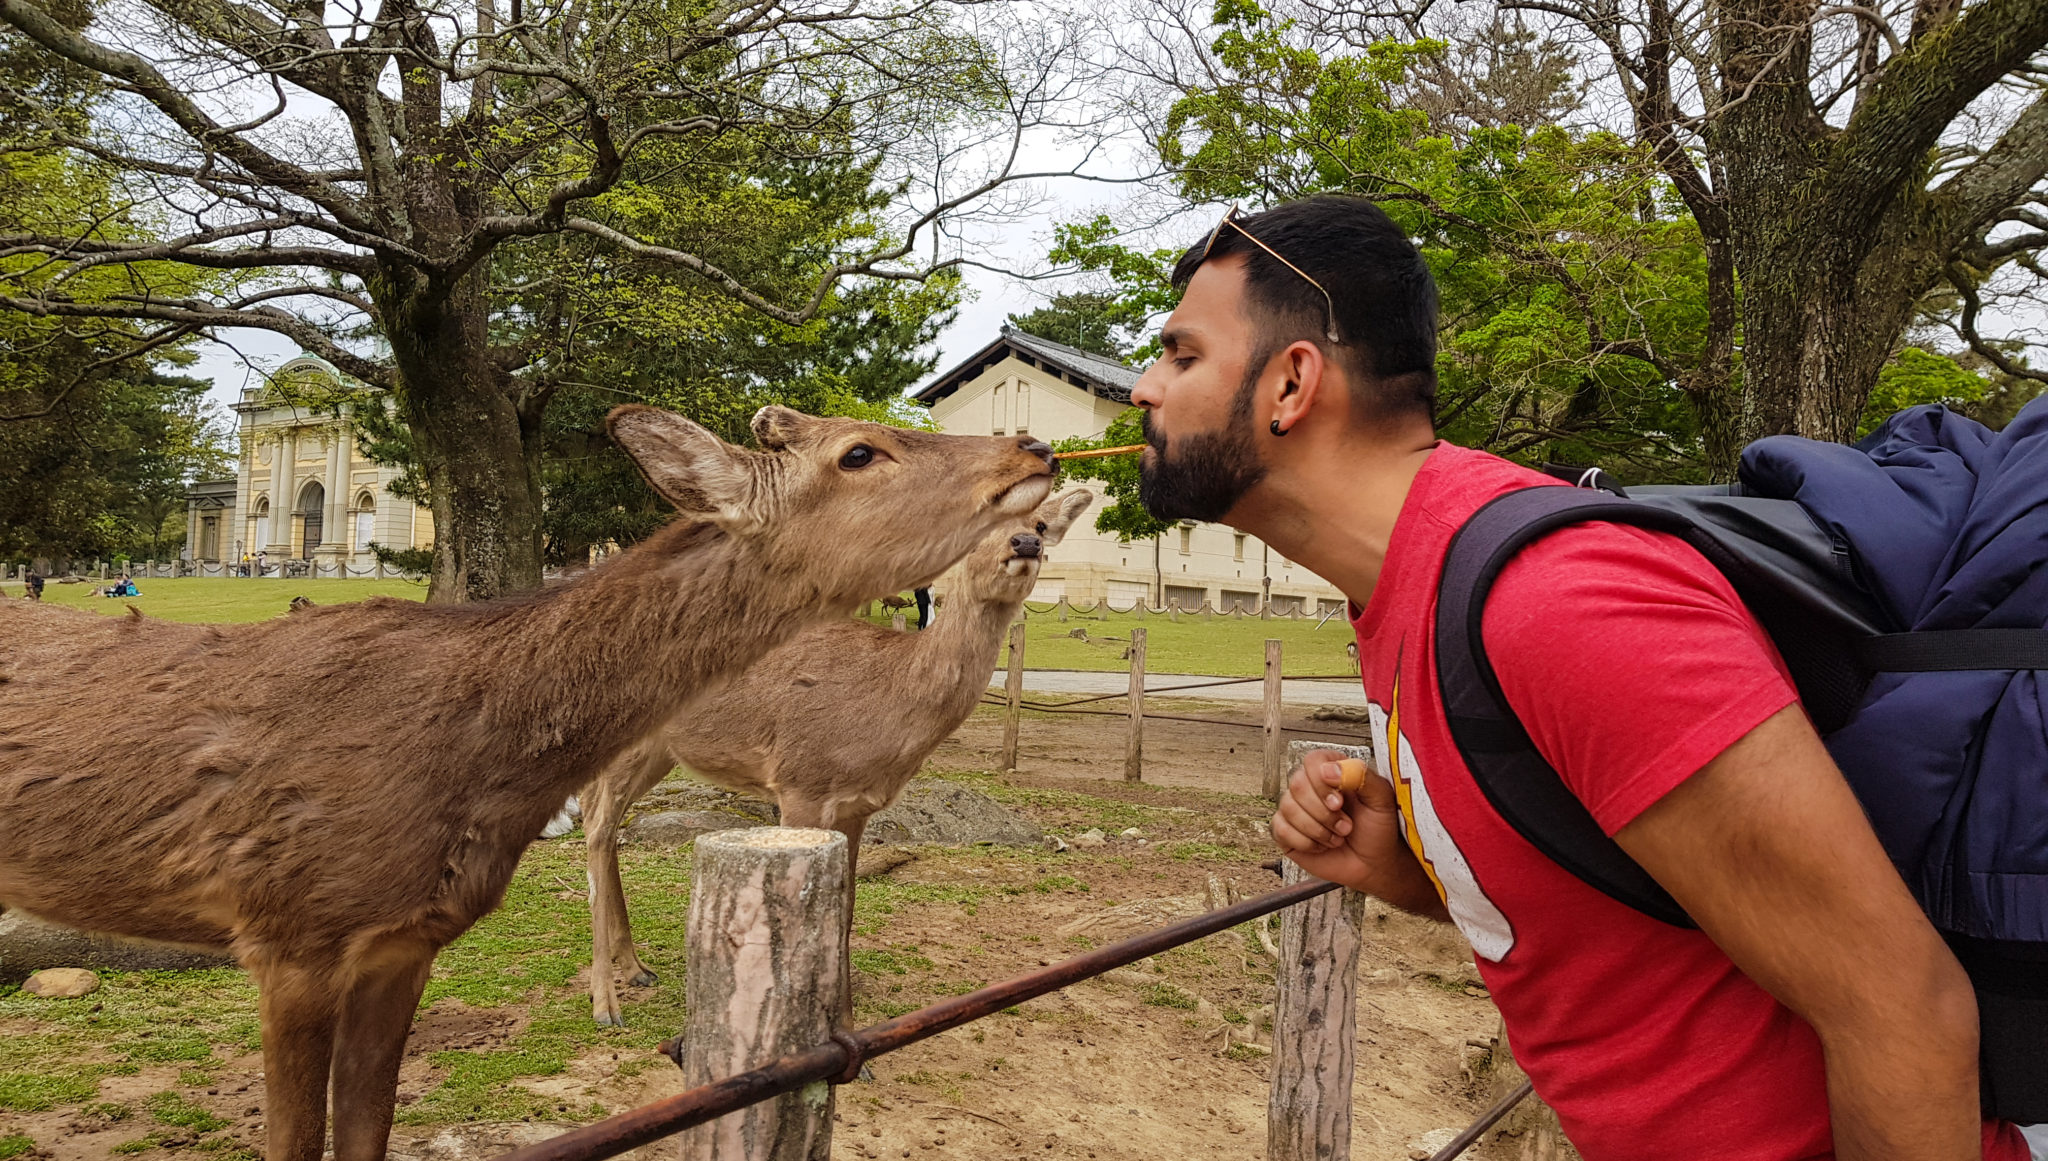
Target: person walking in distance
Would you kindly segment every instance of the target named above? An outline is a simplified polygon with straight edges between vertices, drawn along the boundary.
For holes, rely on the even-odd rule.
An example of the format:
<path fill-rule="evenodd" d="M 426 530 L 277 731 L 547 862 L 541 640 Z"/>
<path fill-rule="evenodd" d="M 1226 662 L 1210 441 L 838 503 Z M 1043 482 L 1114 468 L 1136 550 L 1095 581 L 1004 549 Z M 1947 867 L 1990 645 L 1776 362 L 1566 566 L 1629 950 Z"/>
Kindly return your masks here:
<path fill-rule="evenodd" d="M 1520 1061 L 1586 1161 L 1881 1161 L 2025 1161 L 2030 1143 L 2016 1126 L 1980 1115 L 1977 1011 L 1969 979 L 1906 887 L 1808 719 L 1775 647 L 1720 573 L 1681 539 L 1618 524 L 1575 524 L 1536 542 L 1506 564 L 1485 606 L 1485 645 L 1502 692 L 1537 747 L 1602 828 L 1684 908 L 1697 929 L 1659 922 L 1603 894 L 1547 858 L 1499 817 L 1458 755 L 1435 681 L 1435 590 L 1450 537 L 1483 505 L 1547 478 L 1497 457 L 1439 441 L 1433 426 L 1437 297 L 1431 274 L 1405 232 L 1368 200 L 1324 195 L 1244 216 L 1234 209 L 1180 259 L 1172 280 L 1185 292 L 1160 333 L 1162 352 L 1131 394 L 1145 413 L 1140 498 L 1155 518 L 1227 522 L 1331 581 L 1348 595 L 1381 766 L 1357 791 L 1341 791 L 1335 754 L 1311 754 L 1290 782 L 1271 827 L 1282 852 L 1309 872 L 1458 927 L 1470 941 Z"/>
<path fill-rule="evenodd" d="M 916 588 L 913 593 L 917 609 L 917 630 L 924 630 L 932 619 L 933 601 L 930 586 Z"/>

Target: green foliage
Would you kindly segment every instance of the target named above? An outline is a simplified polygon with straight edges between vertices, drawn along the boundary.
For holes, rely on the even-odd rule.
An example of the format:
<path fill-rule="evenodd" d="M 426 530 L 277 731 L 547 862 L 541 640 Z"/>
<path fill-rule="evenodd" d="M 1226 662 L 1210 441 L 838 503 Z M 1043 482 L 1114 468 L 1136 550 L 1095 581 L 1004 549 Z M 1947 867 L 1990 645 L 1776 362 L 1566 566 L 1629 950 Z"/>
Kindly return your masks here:
<path fill-rule="evenodd" d="M 1120 361 L 1127 359 L 1135 345 L 1130 336 L 1140 333 L 1147 319 L 1142 306 L 1113 291 L 1090 291 L 1056 294 L 1048 304 L 1025 313 L 1008 315 L 1008 323 L 1023 332 Z"/>
<path fill-rule="evenodd" d="M 34 1152 L 36 1147 L 33 1139 L 24 1135 L 14 1134 L 0 1137 L 0 1161 L 2 1161 Z"/>
<path fill-rule="evenodd" d="M 1156 537 L 1175 526 L 1173 522 L 1156 520 L 1144 508 L 1140 500 L 1140 458 L 1137 454 L 1067 462 L 1062 468 L 1062 478 L 1100 481 L 1107 500 L 1097 516 L 1095 530 L 1111 534 L 1126 542 Z M 1142 409 L 1132 406 L 1109 425 L 1100 439 L 1074 438 L 1054 442 L 1056 452 L 1131 445 L 1144 442 Z"/>
<path fill-rule="evenodd" d="M 1856 435 L 1860 440 L 1895 412 L 1921 404 L 1942 403 L 1967 413 L 1984 398 L 1991 385 L 1985 378 L 1964 368 L 1951 359 L 1914 346 L 1906 346 L 1880 372 L 1860 420 Z"/>
<path fill-rule="evenodd" d="M 202 399 L 207 384 L 172 372 L 189 358 L 177 344 L 137 358 L 120 358 L 135 342 L 136 331 L 125 323 L 67 320 L 0 311 L 0 559 L 114 557 L 165 558 L 172 517 L 183 515 L 188 482 L 229 471 L 226 435 Z M 0 233 L 66 229 L 124 238 L 140 229 L 105 173 L 51 152 L 0 153 Z M 62 283 L 64 294 L 89 300 L 119 294 L 184 294 L 192 284 L 150 265 L 129 273 L 87 268 Z M 0 258 L 0 283 L 19 290 L 46 288 L 62 267 L 31 253 Z M 0 40 L 0 75 L 10 69 L 6 40 Z"/>
<path fill-rule="evenodd" d="M 1503 28 L 1492 48 L 1384 40 L 1353 50 L 1320 45 L 1249 0 L 1218 3 L 1203 81 L 1179 92 L 1155 142 L 1176 191 L 1190 206 L 1237 202 L 1248 208 L 1327 191 L 1371 197 L 1417 242 L 1442 291 L 1438 423 L 1447 438 L 1523 459 L 1599 464 L 1623 479 L 1699 477 L 1704 471 L 1698 421 L 1682 386 L 1699 362 L 1705 317 L 1703 253 L 1693 224 L 1645 151 L 1613 133 L 1548 124 L 1571 93 L 1570 58 L 1555 45 Z M 1174 302 L 1167 278 L 1178 250 L 1141 251 L 1121 241 L 1112 222 L 1099 218 L 1059 231 L 1052 258 L 1107 275 L 1128 308 L 1156 313 Z"/>

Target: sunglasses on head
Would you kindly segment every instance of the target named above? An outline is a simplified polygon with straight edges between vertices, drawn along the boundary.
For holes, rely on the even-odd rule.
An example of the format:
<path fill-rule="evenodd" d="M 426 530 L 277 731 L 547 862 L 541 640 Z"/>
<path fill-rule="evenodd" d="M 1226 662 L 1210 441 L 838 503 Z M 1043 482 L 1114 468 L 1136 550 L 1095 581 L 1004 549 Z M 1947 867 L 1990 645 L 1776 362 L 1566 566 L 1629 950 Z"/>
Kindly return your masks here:
<path fill-rule="evenodd" d="M 1210 234 L 1198 262 L 1207 260 L 1224 228 L 1228 226 L 1310 284 L 1324 297 L 1326 310 L 1326 337 L 1330 343 L 1341 345 L 1342 340 L 1339 335 L 1334 313 L 1334 303 L 1328 291 L 1314 278 L 1258 238 L 1236 220 L 1241 208 L 1234 204 L 1227 209 Z"/>

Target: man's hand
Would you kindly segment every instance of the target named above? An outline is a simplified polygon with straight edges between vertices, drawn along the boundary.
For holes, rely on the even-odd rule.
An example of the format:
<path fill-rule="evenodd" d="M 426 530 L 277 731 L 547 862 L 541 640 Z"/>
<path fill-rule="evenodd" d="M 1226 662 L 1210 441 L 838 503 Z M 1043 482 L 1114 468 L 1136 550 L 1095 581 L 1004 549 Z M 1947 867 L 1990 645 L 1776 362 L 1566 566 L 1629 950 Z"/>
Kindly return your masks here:
<path fill-rule="evenodd" d="M 1776 713 L 1621 829 L 1615 840 L 1662 884 L 1741 970 L 1814 1027 L 1823 1045 L 1835 1151 L 1841 1161 L 1959 1161 L 1981 1157 L 1976 1008 L 1970 982 L 1896 873 L 1852 793 L 1798 705 Z"/>
<path fill-rule="evenodd" d="M 1323 750 L 1308 752 L 1290 780 L 1270 826 L 1281 853 L 1310 874 L 1377 897 L 1412 913 L 1448 921 L 1445 905 L 1405 841 L 1394 788 L 1378 773 L 1369 773 L 1358 791 L 1347 794 L 1339 791 L 1341 753 Z"/>

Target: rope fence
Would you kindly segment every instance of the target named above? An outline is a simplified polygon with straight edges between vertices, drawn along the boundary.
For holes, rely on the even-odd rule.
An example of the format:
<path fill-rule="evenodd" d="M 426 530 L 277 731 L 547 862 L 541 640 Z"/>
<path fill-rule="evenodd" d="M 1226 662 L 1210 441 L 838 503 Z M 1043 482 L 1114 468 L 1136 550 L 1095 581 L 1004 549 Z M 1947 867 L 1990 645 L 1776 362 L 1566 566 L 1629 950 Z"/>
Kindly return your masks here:
<path fill-rule="evenodd" d="M 1261 793 L 1277 802 L 1282 786 L 1281 753 L 1288 734 L 1364 743 L 1371 742 L 1369 733 L 1312 727 L 1287 727 L 1282 724 L 1282 688 L 1285 681 L 1357 681 L 1356 674 L 1285 676 L 1281 673 L 1283 642 L 1269 638 L 1265 644 L 1265 674 L 1258 677 L 1221 678 L 1154 688 L 1145 687 L 1146 629 L 1131 630 L 1129 685 L 1125 692 L 1081 696 L 1056 702 L 1025 698 L 1022 690 L 1026 642 L 1025 623 L 1013 624 L 1008 641 L 1008 672 L 1003 695 L 984 692 L 979 704 L 1003 710 L 1004 736 L 1001 758 L 1004 769 L 1017 768 L 1023 712 L 1118 717 L 1128 720 L 1125 773 L 1127 781 L 1142 781 L 1144 724 L 1147 720 L 1191 723 L 1260 731 L 1265 737 Z M 1248 722 L 1210 716 L 1150 711 L 1143 706 L 1145 697 L 1255 683 L 1265 685 L 1261 722 Z M 1119 699 L 1128 703 L 1124 710 L 1088 708 Z"/>
<path fill-rule="evenodd" d="M 381 563 L 357 568 L 345 562 L 324 563 L 317 561 L 289 560 L 278 563 L 265 563 L 259 573 L 253 562 L 247 565 L 235 562 L 177 559 L 165 561 L 117 559 L 82 565 L 75 562 L 63 569 L 54 569 L 43 574 L 53 580 L 68 576 L 84 579 L 110 580 L 124 575 L 136 580 L 197 578 L 291 580 L 316 579 L 392 579 L 418 583 L 426 581 L 426 574 L 389 567 Z M 33 570 L 32 565 L 0 564 L 0 580 L 25 581 Z"/>

